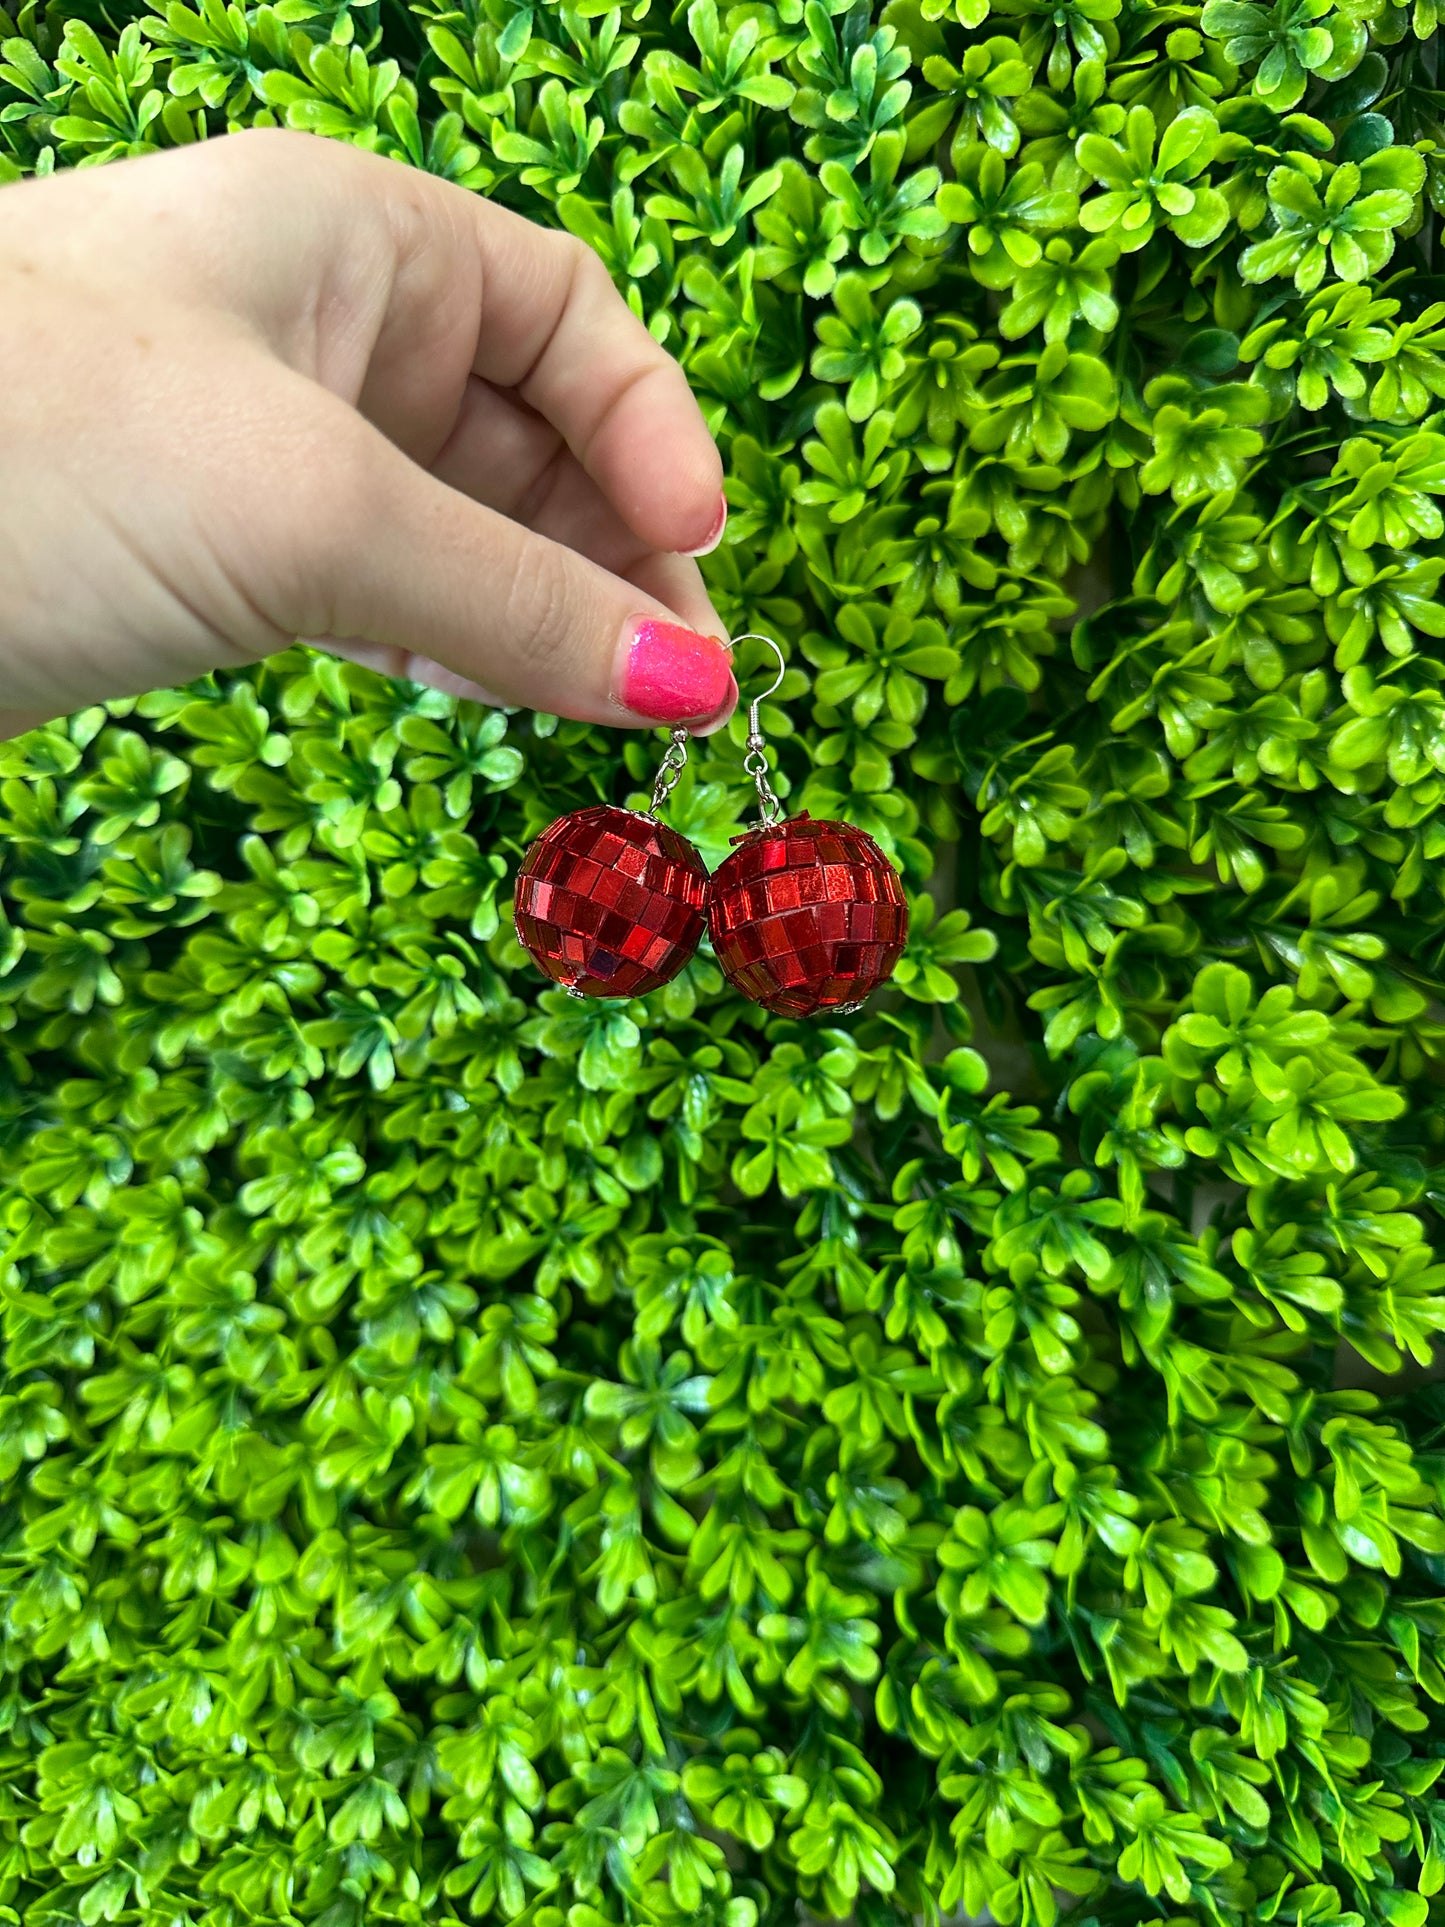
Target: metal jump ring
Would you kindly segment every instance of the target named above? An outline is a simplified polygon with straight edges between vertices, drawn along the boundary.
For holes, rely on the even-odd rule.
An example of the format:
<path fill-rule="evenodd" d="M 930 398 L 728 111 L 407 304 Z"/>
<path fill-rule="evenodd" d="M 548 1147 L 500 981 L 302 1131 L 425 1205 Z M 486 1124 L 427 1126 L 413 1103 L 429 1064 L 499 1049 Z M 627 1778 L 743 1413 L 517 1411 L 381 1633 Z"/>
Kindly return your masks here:
<path fill-rule="evenodd" d="M 671 729 L 669 744 L 659 767 L 647 815 L 656 820 L 660 808 L 675 786 L 686 763 L 689 732 L 680 725 Z"/>

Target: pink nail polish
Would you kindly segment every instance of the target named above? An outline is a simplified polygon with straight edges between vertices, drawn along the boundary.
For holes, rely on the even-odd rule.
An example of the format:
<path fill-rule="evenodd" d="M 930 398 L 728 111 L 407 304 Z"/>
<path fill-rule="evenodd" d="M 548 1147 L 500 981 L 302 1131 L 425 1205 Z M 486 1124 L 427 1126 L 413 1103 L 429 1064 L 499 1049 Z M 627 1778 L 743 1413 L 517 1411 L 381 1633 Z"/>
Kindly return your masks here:
<path fill-rule="evenodd" d="M 728 679 L 729 687 L 720 707 L 703 722 L 692 724 L 691 733 L 700 738 L 706 738 L 726 726 L 736 708 L 739 694 L 735 678 L 730 674 Z"/>
<path fill-rule="evenodd" d="M 706 636 L 676 624 L 653 618 L 636 618 L 629 625 L 624 637 L 625 655 L 621 673 L 620 699 L 626 708 L 653 721 L 671 723 L 714 716 L 727 698 L 731 678 L 730 655 L 720 638 Z"/>
<path fill-rule="evenodd" d="M 728 505 L 725 497 L 720 500 L 717 514 L 706 541 L 698 547 L 680 552 L 692 557 L 701 557 L 714 551 L 720 544 L 726 527 L 728 512 Z"/>

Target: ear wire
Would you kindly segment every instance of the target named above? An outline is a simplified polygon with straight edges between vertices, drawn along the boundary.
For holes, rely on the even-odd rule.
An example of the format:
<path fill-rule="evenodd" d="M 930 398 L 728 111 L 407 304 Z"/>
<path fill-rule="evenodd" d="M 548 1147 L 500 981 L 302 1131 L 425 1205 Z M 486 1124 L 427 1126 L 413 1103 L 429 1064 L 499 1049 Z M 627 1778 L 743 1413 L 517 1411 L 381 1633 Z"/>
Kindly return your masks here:
<path fill-rule="evenodd" d="M 771 827 L 783 817 L 783 807 L 771 786 L 765 741 L 761 731 L 759 713 L 761 703 L 775 693 L 786 675 L 785 657 L 773 637 L 751 632 L 733 639 L 733 646 L 748 640 L 757 640 L 766 644 L 777 658 L 778 672 L 772 685 L 749 703 L 746 751 L 743 767 L 754 780 L 760 805 L 760 820 L 763 827 Z"/>

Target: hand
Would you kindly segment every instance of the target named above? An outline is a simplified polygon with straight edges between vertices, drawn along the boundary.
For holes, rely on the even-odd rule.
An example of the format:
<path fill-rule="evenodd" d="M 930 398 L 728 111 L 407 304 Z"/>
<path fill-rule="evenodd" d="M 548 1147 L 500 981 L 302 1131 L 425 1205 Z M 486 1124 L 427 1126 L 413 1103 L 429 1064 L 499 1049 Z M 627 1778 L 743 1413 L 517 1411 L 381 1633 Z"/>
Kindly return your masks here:
<path fill-rule="evenodd" d="M 718 728 L 737 702 L 722 630 L 693 559 L 722 537 L 721 460 L 680 370 L 630 312 L 589 248 L 415 169 L 306 133 L 257 130 L 0 189 L 0 356 L 12 373 L 0 394 L 0 734 L 106 699 L 185 682 L 212 668 L 260 659 L 302 637 L 380 669 L 481 699 L 625 727 L 682 721 Z"/>

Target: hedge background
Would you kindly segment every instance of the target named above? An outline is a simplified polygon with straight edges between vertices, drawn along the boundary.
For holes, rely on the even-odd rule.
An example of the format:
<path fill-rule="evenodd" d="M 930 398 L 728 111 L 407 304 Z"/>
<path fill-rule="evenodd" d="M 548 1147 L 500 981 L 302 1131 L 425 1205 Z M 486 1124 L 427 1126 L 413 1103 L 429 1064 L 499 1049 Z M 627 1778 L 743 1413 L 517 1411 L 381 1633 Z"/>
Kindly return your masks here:
<path fill-rule="evenodd" d="M 1445 315 L 1435 257 L 1445 185 L 1436 1 L 913 0 L 522 8 L 505 0 L 26 2 L 0 21 L 0 149 L 7 178 L 279 121 L 384 151 L 586 236 L 689 373 L 727 456 L 732 523 L 706 571 L 727 622 L 778 634 L 792 666 L 766 718 L 793 805 L 862 823 L 896 856 L 915 901 L 915 935 L 893 991 L 836 1028 L 761 1021 L 703 958 L 645 1004 L 577 1004 L 541 986 L 509 933 L 509 878 L 528 839 L 560 809 L 644 790 L 659 747 L 544 717 L 481 712 L 298 649 L 250 673 L 87 713 L 0 748 L 4 1377 L 0 1392 L 0 1921 L 185 1927 L 489 1920 L 743 1927 L 848 1913 L 869 1924 L 987 1907 L 999 1922 L 1414 1927 L 1445 1916 L 1445 1399 L 1424 1370 L 1445 1320 L 1443 1010 Z M 670 815 L 715 863 L 750 809 L 738 723 L 697 752 Z"/>

